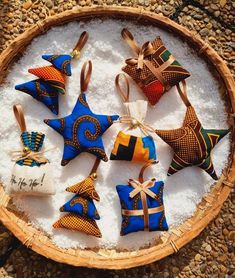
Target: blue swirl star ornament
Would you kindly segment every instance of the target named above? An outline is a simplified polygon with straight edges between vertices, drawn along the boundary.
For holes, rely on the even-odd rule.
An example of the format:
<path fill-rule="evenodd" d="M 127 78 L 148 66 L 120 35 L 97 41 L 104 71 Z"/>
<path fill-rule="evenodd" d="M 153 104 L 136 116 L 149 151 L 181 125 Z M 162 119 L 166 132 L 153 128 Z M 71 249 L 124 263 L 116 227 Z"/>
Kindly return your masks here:
<path fill-rule="evenodd" d="M 99 115 L 95 114 L 91 111 L 87 102 L 85 93 L 81 93 L 78 98 L 77 102 L 73 110 L 71 115 L 65 117 L 60 119 L 44 120 L 45 123 L 56 131 L 63 136 L 64 140 L 64 150 L 61 165 L 64 166 L 81 153 L 86 152 L 90 153 L 103 160 L 104 161 L 108 161 L 108 159 L 104 149 L 103 141 L 102 140 L 102 136 L 105 132 L 113 123 L 116 120 L 120 117 L 117 115 L 108 116 L 106 115 Z"/>

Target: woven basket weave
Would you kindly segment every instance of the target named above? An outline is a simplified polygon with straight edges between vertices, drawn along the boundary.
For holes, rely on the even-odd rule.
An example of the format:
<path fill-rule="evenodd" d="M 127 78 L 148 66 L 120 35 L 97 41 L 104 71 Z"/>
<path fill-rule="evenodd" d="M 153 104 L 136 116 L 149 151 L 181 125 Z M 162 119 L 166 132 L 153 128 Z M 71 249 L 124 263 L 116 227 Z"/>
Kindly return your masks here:
<path fill-rule="evenodd" d="M 180 226 L 169 232 L 165 232 L 159 240 L 153 246 L 139 250 L 130 252 L 120 252 L 116 250 L 94 249 L 81 250 L 79 249 L 63 249 L 55 246 L 47 235 L 28 224 L 27 219 L 24 214 L 15 211 L 10 203 L 9 198 L 5 193 L 2 186 L 0 184 L 0 219 L 7 228 L 24 244 L 36 252 L 53 260 L 77 266 L 82 266 L 98 268 L 117 269 L 129 268 L 150 263 L 176 252 L 183 246 L 189 242 L 198 235 L 219 212 L 224 202 L 228 196 L 235 181 L 235 170 L 234 139 L 231 146 L 231 152 L 228 165 L 219 181 L 212 186 L 211 191 L 206 195 L 198 206 L 193 216 Z M 75 20 L 79 20 L 90 19 L 96 17 L 110 17 L 131 19 L 133 21 L 140 21 L 143 23 L 150 23 L 172 32 L 188 42 L 217 72 L 223 86 L 227 100 L 227 109 L 229 114 L 234 114 L 235 110 L 235 84 L 232 76 L 227 66 L 216 52 L 198 36 L 167 18 L 141 9 L 125 7 L 108 7 L 79 8 L 64 12 L 46 19 L 36 24 L 28 29 L 14 41 L 0 56 L 0 82 L 3 82 L 4 78 L 7 74 L 9 66 L 18 58 L 33 38 L 43 33 L 53 26 L 60 25 Z M 235 133 L 233 128 L 233 137 Z"/>

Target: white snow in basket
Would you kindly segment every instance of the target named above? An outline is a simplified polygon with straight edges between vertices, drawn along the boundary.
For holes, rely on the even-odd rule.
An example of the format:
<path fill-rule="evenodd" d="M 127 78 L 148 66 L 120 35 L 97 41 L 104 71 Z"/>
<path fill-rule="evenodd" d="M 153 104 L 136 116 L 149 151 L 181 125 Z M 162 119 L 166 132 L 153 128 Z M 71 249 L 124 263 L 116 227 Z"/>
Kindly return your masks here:
<path fill-rule="evenodd" d="M 11 69 L 6 84 L 1 87 L 0 101 L 1 105 L 0 154 L 1 152 L 0 171 L 2 181 L 6 185 L 11 174 L 12 164 L 9 152 L 20 148 L 20 134 L 12 110 L 13 104 L 21 103 L 24 109 L 28 130 L 40 131 L 46 134 L 44 149 L 58 148 L 48 153 L 54 173 L 54 181 L 57 191 L 56 195 L 52 197 L 18 197 L 13 199 L 18 208 L 27 214 L 31 223 L 51 236 L 54 243 L 64 248 L 77 247 L 83 248 L 90 247 L 96 247 L 136 249 L 154 242 L 159 232 L 140 232 L 120 237 L 121 216 L 119 200 L 115 188 L 117 184 L 126 184 L 129 178 L 137 178 L 141 166 L 130 162 L 110 161 L 106 163 L 102 162 L 98 171 L 98 179 L 96 183 L 96 188 L 101 198 L 99 203 L 95 203 L 101 218 L 97 223 L 103 235 L 102 239 L 97 239 L 78 232 L 68 231 L 64 229 L 56 230 L 52 228 L 52 224 L 64 214 L 59 212 L 59 208 L 74 195 L 65 191 L 66 187 L 79 181 L 87 176 L 96 158 L 91 155 L 83 153 L 64 167 L 60 166 L 63 149 L 63 138 L 44 123 L 43 119 L 55 117 L 47 108 L 26 94 L 14 90 L 15 85 L 35 78 L 26 71 L 31 68 L 49 64 L 41 58 L 41 54 L 69 53 L 75 44 L 82 31 L 86 30 L 89 34 L 89 40 L 83 51 L 80 59 L 72 62 L 72 77 L 68 78 L 66 95 L 60 97 L 60 117 L 70 114 L 74 106 L 80 90 L 80 72 L 83 62 L 89 59 L 93 61 L 93 72 L 87 95 L 88 102 L 94 113 L 103 114 L 121 114 L 125 112 L 125 108 L 115 90 L 114 81 L 116 75 L 120 72 L 126 58 L 132 57 L 133 53 L 123 41 L 120 34 L 123 27 L 128 27 L 140 44 L 152 39 L 160 35 L 166 46 L 183 66 L 193 74 L 187 80 L 189 98 L 205 128 L 227 128 L 225 106 L 219 94 L 219 84 L 211 74 L 205 62 L 185 43 L 173 35 L 153 26 L 142 26 L 126 21 L 97 19 L 87 22 L 76 22 L 53 28 L 45 34 L 33 40 L 31 44 L 25 51 L 23 56 Z M 165 180 L 164 198 L 167 221 L 170 227 L 179 224 L 193 214 L 202 197 L 214 182 L 205 172 L 196 167 L 187 168 L 170 177 L 166 178 L 166 174 L 172 158 L 172 149 L 155 135 L 157 152 L 160 163 L 145 172 L 146 179 L 154 177 Z M 186 109 L 174 87 L 164 95 L 155 107 L 149 107 L 146 122 L 159 129 L 173 129 L 181 126 Z M 214 165 L 219 176 L 228 159 L 230 144 L 228 135 L 215 148 L 212 154 Z M 115 137 L 122 126 L 114 125 L 102 136 L 108 157 L 112 149 Z M 145 98 L 132 82 L 131 87 L 131 100 Z"/>

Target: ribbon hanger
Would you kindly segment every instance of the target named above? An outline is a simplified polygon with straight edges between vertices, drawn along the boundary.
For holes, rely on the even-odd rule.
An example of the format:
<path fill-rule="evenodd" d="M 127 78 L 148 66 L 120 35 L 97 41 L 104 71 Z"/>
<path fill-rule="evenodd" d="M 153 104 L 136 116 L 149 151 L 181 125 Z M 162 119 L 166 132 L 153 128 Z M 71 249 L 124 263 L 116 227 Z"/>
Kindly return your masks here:
<path fill-rule="evenodd" d="M 26 131 L 26 126 L 23 110 L 21 105 L 19 104 L 17 104 L 13 106 L 13 109 L 15 117 L 18 123 L 22 133 Z"/>
<path fill-rule="evenodd" d="M 80 52 L 83 48 L 85 45 L 87 41 L 89 36 L 87 32 L 85 30 L 80 36 L 79 40 L 78 41 L 71 54 L 72 57 L 75 58 L 79 58 L 81 53 Z"/>
<path fill-rule="evenodd" d="M 83 65 L 81 72 L 80 79 L 80 83 L 81 93 L 85 93 L 87 90 L 89 82 L 91 78 L 92 70 L 92 63 L 89 59 L 89 61 L 85 62 Z"/>
<path fill-rule="evenodd" d="M 124 103 L 127 102 L 129 102 L 129 98 L 130 90 L 129 82 L 125 74 L 121 73 L 117 75 L 115 79 L 115 86 L 117 91 L 121 97 Z M 125 90 L 122 89 L 120 85 L 120 80 L 121 76 L 124 80 L 125 82 Z"/>
<path fill-rule="evenodd" d="M 143 176 L 144 172 L 149 166 L 156 165 L 159 161 L 152 160 L 148 162 L 141 168 L 138 179 L 140 183 L 143 183 L 144 182 L 144 178 Z M 154 179 L 156 178 L 152 179 L 152 180 L 156 180 Z"/>
<path fill-rule="evenodd" d="M 182 88 L 181 90 L 180 84 L 177 84 L 176 86 L 180 96 L 182 100 L 186 106 L 187 107 L 191 106 L 191 104 L 189 100 L 188 101 L 187 92 L 186 81 L 184 80 L 180 82 L 182 83 Z"/>
<path fill-rule="evenodd" d="M 92 175 L 95 180 L 97 177 L 97 170 L 100 164 L 101 160 L 98 158 L 97 157 L 92 168 L 89 175 Z"/>

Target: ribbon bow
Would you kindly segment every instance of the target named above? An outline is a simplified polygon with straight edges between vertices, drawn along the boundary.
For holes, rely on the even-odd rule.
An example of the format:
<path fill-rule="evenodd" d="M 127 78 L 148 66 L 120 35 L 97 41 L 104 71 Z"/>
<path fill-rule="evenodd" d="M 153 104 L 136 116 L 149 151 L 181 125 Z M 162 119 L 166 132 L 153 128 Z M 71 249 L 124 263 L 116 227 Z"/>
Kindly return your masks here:
<path fill-rule="evenodd" d="M 129 124 L 130 128 L 128 129 L 133 129 L 139 127 L 142 132 L 146 135 L 148 136 L 150 131 L 154 133 L 155 131 L 151 126 L 147 124 L 143 121 L 141 121 L 136 118 L 129 115 L 124 115 L 119 118 L 118 122 L 123 123 Z"/>
<path fill-rule="evenodd" d="M 140 181 L 134 180 L 130 180 L 129 183 L 134 189 L 129 195 L 132 199 L 134 197 L 139 193 L 145 193 L 143 194 L 148 195 L 154 199 L 156 196 L 157 195 L 148 189 L 148 188 L 152 187 L 155 181 L 155 179 L 150 180 L 146 181 L 143 183 L 138 182 Z"/>
<path fill-rule="evenodd" d="M 26 147 L 21 151 L 13 151 L 12 154 L 12 161 L 18 162 L 18 161 L 26 159 L 31 159 L 35 161 L 40 164 L 44 164 L 49 162 L 49 160 L 43 156 L 43 152 L 44 153 L 46 152 L 44 151 L 35 152 L 31 150 L 27 147 Z"/>
<path fill-rule="evenodd" d="M 134 190 L 130 192 L 129 196 L 132 198 L 136 196 L 136 195 L 140 193 L 142 205 L 143 209 L 137 210 L 129 210 L 123 209 L 122 212 L 123 215 L 132 216 L 143 216 L 144 218 L 144 229 L 145 231 L 149 231 L 149 214 L 152 214 L 160 212 L 164 210 L 164 206 L 163 205 L 158 207 L 150 208 L 148 208 L 147 201 L 147 195 L 154 199 L 156 198 L 156 194 L 149 190 L 149 188 L 153 186 L 155 182 L 155 179 L 151 179 L 153 180 L 149 180 L 142 183 L 136 180 L 129 180 L 129 184 L 134 188 Z"/>
<path fill-rule="evenodd" d="M 143 69 L 144 62 L 147 56 L 148 56 L 154 53 L 155 51 L 153 47 L 151 42 L 147 41 L 149 42 L 144 43 L 142 47 L 143 48 L 135 48 L 133 49 L 136 53 L 139 56 L 136 58 L 131 58 L 126 60 L 126 63 L 132 65 L 138 64 L 137 65 L 137 69 Z"/>

